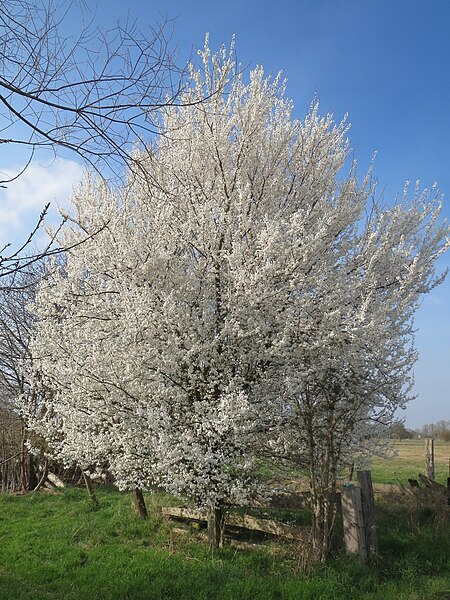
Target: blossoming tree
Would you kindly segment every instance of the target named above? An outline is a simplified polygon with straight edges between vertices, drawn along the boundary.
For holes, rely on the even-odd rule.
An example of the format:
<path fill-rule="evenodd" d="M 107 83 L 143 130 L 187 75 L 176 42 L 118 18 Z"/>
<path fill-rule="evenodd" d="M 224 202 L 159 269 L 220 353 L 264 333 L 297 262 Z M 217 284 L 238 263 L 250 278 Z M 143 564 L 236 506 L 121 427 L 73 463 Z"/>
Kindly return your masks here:
<path fill-rule="evenodd" d="M 107 463 L 120 487 L 160 485 L 172 493 L 189 496 L 199 505 L 216 512 L 226 502 L 244 502 L 252 490 L 253 457 L 265 449 L 304 468 L 309 475 L 313 501 L 314 541 L 321 558 L 329 548 L 333 511 L 333 493 L 342 464 L 377 432 L 373 424 L 389 422 L 396 408 L 407 400 L 410 371 L 416 356 L 412 344 L 412 317 L 421 296 L 440 281 L 434 277 L 434 261 L 446 247 L 447 227 L 437 225 L 440 205 L 423 195 L 384 209 L 371 201 L 370 174 L 359 184 L 355 165 L 343 174 L 349 151 L 346 122 L 335 123 L 331 115 L 321 117 L 315 103 L 304 120 L 294 119 L 281 79 L 268 80 L 260 67 L 251 72 L 248 84 L 225 51 L 211 57 L 206 45 L 202 69 L 191 69 L 191 84 L 179 108 L 168 107 L 162 111 L 159 136 L 152 153 L 147 153 L 148 185 L 132 180 L 124 190 L 109 191 L 103 183 L 87 178 L 74 197 L 75 212 L 61 242 L 69 248 L 66 266 L 43 284 L 35 307 L 40 321 L 31 347 L 35 380 L 48 391 L 41 406 L 29 416 L 31 424 L 48 438 L 59 457 L 82 464 Z"/>

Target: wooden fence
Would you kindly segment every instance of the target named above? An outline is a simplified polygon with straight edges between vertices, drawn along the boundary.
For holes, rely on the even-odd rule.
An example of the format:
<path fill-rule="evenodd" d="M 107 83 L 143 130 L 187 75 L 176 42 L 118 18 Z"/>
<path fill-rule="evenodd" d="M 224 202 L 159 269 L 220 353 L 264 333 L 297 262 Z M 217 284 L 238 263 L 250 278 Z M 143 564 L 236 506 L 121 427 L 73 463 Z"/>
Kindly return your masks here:
<path fill-rule="evenodd" d="M 419 474 L 419 481 L 426 486 L 421 488 L 416 480 L 410 480 L 410 486 L 372 483 L 371 471 L 358 471 L 357 482 L 345 484 L 335 498 L 337 510 L 342 514 L 343 534 L 343 543 L 347 553 L 358 555 L 363 561 L 378 551 L 375 518 L 375 505 L 374 496 L 379 495 L 407 495 L 418 497 L 438 492 L 443 494 L 443 498 L 450 504 L 450 477 L 448 481 L 448 488 L 439 484 L 425 475 Z M 161 510 L 166 517 L 204 523 L 208 528 L 210 546 L 220 546 L 222 539 L 222 533 L 225 527 L 249 530 L 293 540 L 306 541 L 310 536 L 310 528 L 286 523 L 279 520 L 237 512 L 234 510 L 224 513 L 222 517 L 218 513 L 213 519 L 207 513 L 193 508 L 165 507 Z M 271 511 L 281 508 L 294 512 L 310 508 L 310 493 L 286 493 L 275 496 L 268 506 L 254 505 L 250 508 Z"/>
<path fill-rule="evenodd" d="M 232 512 L 227 512 L 225 518 L 225 525 L 255 531 L 267 534 L 295 540 L 304 540 L 308 535 L 305 527 L 290 525 L 277 520 L 258 517 L 251 515 Z M 192 508 L 170 507 L 163 507 L 162 512 L 165 516 L 206 523 L 208 522 L 208 514 L 200 510 Z"/>
<path fill-rule="evenodd" d="M 358 485 L 348 483 L 335 498 L 337 509 L 342 512 L 344 536 L 344 544 L 348 553 L 357 553 L 365 560 L 369 553 L 377 550 L 376 539 L 374 501 L 370 471 L 360 471 L 358 475 Z M 194 508 L 170 507 L 163 507 L 162 512 L 167 517 L 203 523 L 208 527 L 210 545 L 215 546 L 221 545 L 221 534 L 219 530 L 223 531 L 224 527 L 231 527 L 263 533 L 293 540 L 306 541 L 310 536 L 310 527 L 288 524 L 276 519 L 267 518 L 238 512 L 231 510 L 224 514 L 222 524 L 219 516 L 213 519 L 208 513 Z M 270 511 L 280 508 L 295 512 L 310 508 L 310 493 L 299 493 L 297 494 L 282 494 L 276 495 L 268 506 L 255 505 L 247 508 L 257 508 Z"/>

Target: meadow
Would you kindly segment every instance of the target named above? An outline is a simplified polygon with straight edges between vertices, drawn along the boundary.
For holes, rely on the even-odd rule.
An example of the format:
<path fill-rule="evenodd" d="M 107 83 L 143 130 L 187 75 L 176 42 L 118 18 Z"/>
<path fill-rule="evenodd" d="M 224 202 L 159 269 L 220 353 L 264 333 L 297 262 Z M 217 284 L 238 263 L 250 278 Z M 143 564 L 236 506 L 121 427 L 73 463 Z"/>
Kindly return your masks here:
<path fill-rule="evenodd" d="M 294 599 L 341 600 L 356 597 L 363 600 L 427 600 L 450 599 L 450 525 L 447 505 L 418 502 L 413 499 L 384 498 L 377 501 L 376 518 L 380 553 L 367 564 L 346 556 L 338 549 L 325 566 L 313 567 L 308 561 L 308 552 L 296 542 L 256 539 L 226 544 L 223 548 L 210 552 L 204 531 L 194 526 L 169 521 L 161 516 L 161 506 L 177 501 L 162 494 L 146 494 L 150 517 L 142 521 L 134 515 L 131 496 L 106 487 L 97 488 L 100 508 L 94 509 L 83 489 L 69 488 L 55 493 L 41 492 L 24 496 L 0 495 L 0 600 L 88 600 L 187 600 Z M 397 458 L 374 464 L 374 479 L 395 483 L 418 473 L 422 466 L 421 451 L 424 445 L 401 442 Z M 448 445 L 441 448 L 444 463 Z"/>
<path fill-rule="evenodd" d="M 424 473 L 425 443 L 424 439 L 415 439 L 413 440 L 398 440 L 394 441 L 392 447 L 394 455 L 392 458 L 386 459 L 377 458 L 373 459 L 370 467 L 372 472 L 372 476 L 373 480 L 380 483 L 407 484 L 409 478 L 417 479 L 419 473 Z M 447 479 L 450 475 L 449 467 L 450 457 L 450 442 L 443 442 L 437 439 L 435 442 L 435 480 L 446 486 Z"/>

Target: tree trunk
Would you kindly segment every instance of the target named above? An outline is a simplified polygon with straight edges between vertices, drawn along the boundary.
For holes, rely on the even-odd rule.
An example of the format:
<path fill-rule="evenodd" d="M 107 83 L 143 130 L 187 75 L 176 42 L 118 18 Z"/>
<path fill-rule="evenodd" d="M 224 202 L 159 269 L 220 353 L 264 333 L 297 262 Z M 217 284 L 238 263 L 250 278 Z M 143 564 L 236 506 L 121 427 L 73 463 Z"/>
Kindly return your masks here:
<path fill-rule="evenodd" d="M 141 488 L 136 488 L 133 492 L 133 496 L 136 514 L 141 518 L 146 519 L 148 516 L 147 508 L 146 507 L 144 497 Z"/>
<path fill-rule="evenodd" d="M 315 557 L 318 562 L 324 562 L 328 556 L 332 546 L 332 537 L 335 512 L 335 494 L 333 490 L 316 490 L 311 496 L 312 520 L 312 540 Z"/>
<path fill-rule="evenodd" d="M 20 462 L 20 475 L 22 491 L 24 492 L 28 492 L 30 488 L 29 481 L 29 457 L 28 452 L 26 446 L 26 441 L 27 437 L 24 423 L 22 421 L 21 428 L 21 448 L 19 460 Z"/>
<path fill-rule="evenodd" d="M 28 453 L 28 491 L 30 491 L 34 490 L 38 483 L 34 459 L 34 456 L 30 453 Z"/>
<path fill-rule="evenodd" d="M 324 563 L 332 548 L 332 536 L 335 517 L 337 470 L 337 457 L 333 429 L 333 413 L 331 412 L 326 437 L 322 448 L 318 447 L 312 422 L 308 422 L 309 464 L 309 475 L 311 495 L 312 521 L 312 540 L 315 559 L 319 562 Z"/>
<path fill-rule="evenodd" d="M 208 532 L 209 544 L 211 549 L 221 547 L 223 544 L 224 515 L 222 508 L 215 508 L 209 513 L 208 520 Z"/>

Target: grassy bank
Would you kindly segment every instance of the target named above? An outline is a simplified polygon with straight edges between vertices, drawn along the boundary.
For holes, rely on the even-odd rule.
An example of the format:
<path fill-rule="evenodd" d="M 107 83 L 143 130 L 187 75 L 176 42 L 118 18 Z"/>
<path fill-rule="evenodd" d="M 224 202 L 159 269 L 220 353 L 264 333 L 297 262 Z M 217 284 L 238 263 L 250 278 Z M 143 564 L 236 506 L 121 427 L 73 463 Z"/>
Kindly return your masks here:
<path fill-rule="evenodd" d="M 424 473 L 425 440 L 421 439 L 415 440 L 393 441 L 393 449 L 396 455 L 389 459 L 373 459 L 371 466 L 373 480 L 382 483 L 397 483 L 408 484 L 408 478 L 417 479 L 419 473 Z M 450 443 L 435 441 L 435 462 L 436 480 L 445 485 L 449 474 Z"/>
<path fill-rule="evenodd" d="M 392 505 L 385 502 L 377 506 L 377 522 L 380 545 L 380 557 L 367 567 L 338 553 L 326 566 L 305 574 L 303 568 L 309 556 L 295 544 L 267 542 L 241 547 L 229 545 L 211 555 L 202 533 L 195 529 L 168 522 L 160 516 L 158 507 L 169 499 L 160 496 L 147 499 L 152 515 L 147 521 L 138 520 L 133 514 L 130 495 L 107 489 L 99 490 L 100 510 L 92 510 L 82 489 L 69 489 L 57 495 L 39 493 L 26 496 L 0 496 L 0 598 L 7 600 L 56 599 L 79 600 L 227 599 L 320 599 L 327 600 L 357 597 L 363 599 L 402 600 L 450 598 L 450 529 L 446 512 L 423 506 Z"/>

